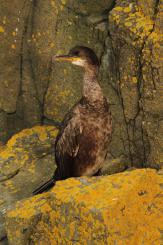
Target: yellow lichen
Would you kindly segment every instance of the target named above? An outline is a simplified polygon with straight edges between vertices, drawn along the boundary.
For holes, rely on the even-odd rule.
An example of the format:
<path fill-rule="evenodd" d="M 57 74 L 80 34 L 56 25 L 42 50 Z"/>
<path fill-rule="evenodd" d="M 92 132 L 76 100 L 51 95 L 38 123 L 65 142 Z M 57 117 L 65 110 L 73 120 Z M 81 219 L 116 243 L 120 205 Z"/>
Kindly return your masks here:
<path fill-rule="evenodd" d="M 66 0 L 61 0 L 61 2 L 64 6 L 66 4 Z"/>
<path fill-rule="evenodd" d="M 8 141 L 7 145 L 10 149 L 11 148 L 15 145 L 17 140 L 20 138 L 24 138 L 28 137 L 33 134 L 37 134 L 40 140 L 43 141 L 47 139 L 48 137 L 48 132 L 51 133 L 52 131 L 52 135 L 55 136 L 56 136 L 58 131 L 57 132 L 57 128 L 55 131 L 53 126 L 35 126 L 35 127 L 22 130 L 22 131 L 15 135 Z"/>
<path fill-rule="evenodd" d="M 47 204 L 49 203 L 45 203 L 40 209 L 42 213 L 46 213 L 52 211 L 52 207 L 51 209 L 50 205 Z"/>
<path fill-rule="evenodd" d="M 31 205 L 31 200 L 25 200 L 23 204 L 22 208 L 25 207 L 24 211 L 22 212 L 21 208 L 20 207 L 16 208 L 15 210 L 10 211 L 8 217 L 12 218 L 15 217 L 20 217 L 25 219 L 29 219 L 33 216 L 34 216 L 37 210 L 38 204 L 38 198 L 40 197 L 33 197 L 33 202 L 32 200 L 33 205 Z M 41 199 L 40 198 L 39 203 L 40 208 L 42 208 L 42 205 L 46 205 L 46 201 L 45 199 Z M 19 202 L 18 201 L 18 206 L 19 206 Z M 43 210 L 47 210 L 45 209 L 47 208 L 43 209 Z"/>
<path fill-rule="evenodd" d="M 123 7 L 118 6 L 114 8 L 114 11 L 122 11 L 123 9 Z"/>
<path fill-rule="evenodd" d="M 4 146 L 0 145 L 0 153 L 4 152 L 6 148 L 5 144 Z"/>
<path fill-rule="evenodd" d="M 2 27 L 4 26 L 0 26 L 0 33 L 4 33 L 5 31 L 6 30 Z"/>
<path fill-rule="evenodd" d="M 138 82 L 137 77 L 132 77 L 132 82 L 136 84 Z"/>
<path fill-rule="evenodd" d="M 116 21 L 115 22 L 118 27 L 123 26 L 127 27 L 128 31 L 132 33 L 131 34 L 138 38 L 136 42 L 136 44 L 137 44 L 141 43 L 144 39 L 146 37 L 149 35 L 153 28 L 154 24 L 153 20 L 149 17 L 145 16 L 143 12 L 139 9 L 138 8 L 133 11 L 131 11 L 131 9 L 130 5 L 125 7 L 120 7 L 118 6 L 113 9 L 110 16 L 110 20 Z"/>
<path fill-rule="evenodd" d="M 10 158 L 14 157 L 13 158 L 15 157 L 15 153 L 14 153 L 9 149 L 6 147 L 3 149 L 2 150 L 0 153 L 0 157 L 3 157 L 1 158 L 6 159 L 10 157 Z"/>
<path fill-rule="evenodd" d="M 17 34 L 14 30 L 12 33 L 13 36 L 16 36 Z"/>
<path fill-rule="evenodd" d="M 16 49 L 16 45 L 14 44 L 12 44 L 11 47 L 12 49 Z"/>
<path fill-rule="evenodd" d="M 128 27 L 129 27 L 133 25 L 131 22 L 127 22 L 127 21 L 123 24 Z"/>
<path fill-rule="evenodd" d="M 3 162 L 4 160 L 3 167 L 0 171 L 1 175 L 5 178 L 12 176 L 25 166 L 28 162 L 28 171 L 33 174 L 35 171 L 37 155 L 33 154 L 32 149 L 34 141 L 37 144 L 47 143 L 45 145 L 49 147 L 51 146 L 51 139 L 55 138 L 58 132 L 56 128 L 52 126 L 35 126 L 35 127 L 28 129 L 23 130 L 20 132 L 16 134 L 8 141 L 6 145 L 1 148 L 0 149 L 0 154 L 1 162 Z M 10 180 L 6 180 L 4 184 L 4 186 L 12 191 L 12 193 L 17 192 L 18 190 L 14 185 L 12 181 Z M 29 144 L 27 148 L 27 144 L 23 144 L 26 140 L 26 143 L 29 136 Z M 29 146 L 31 145 L 32 147 Z"/>
<path fill-rule="evenodd" d="M 124 13 L 129 13 L 131 11 L 131 7 L 129 5 L 128 7 L 124 7 L 123 9 Z"/>
<path fill-rule="evenodd" d="M 38 196 L 26 201 L 21 202 L 17 206 L 16 210 L 8 212 L 8 218 L 16 218 L 19 222 L 17 227 L 21 232 L 23 225 L 28 220 L 30 225 L 30 220 L 40 212 L 42 219 L 38 222 L 36 227 L 34 227 L 35 231 L 31 237 L 35 244 L 72 244 L 72 240 L 77 240 L 79 244 L 87 244 L 93 242 L 95 244 L 114 244 L 115 240 L 119 244 L 128 244 L 132 245 L 139 244 L 159 244 L 160 240 L 160 232 L 163 228 L 161 210 L 163 205 L 161 185 L 163 184 L 163 177 L 159 175 L 153 170 L 146 169 L 144 170 L 137 170 L 130 172 L 116 174 L 111 176 L 107 176 L 98 178 L 84 178 L 81 180 L 72 178 L 67 180 L 58 182 L 51 192 Z M 11 237 L 13 227 L 12 225 L 9 232 Z"/>

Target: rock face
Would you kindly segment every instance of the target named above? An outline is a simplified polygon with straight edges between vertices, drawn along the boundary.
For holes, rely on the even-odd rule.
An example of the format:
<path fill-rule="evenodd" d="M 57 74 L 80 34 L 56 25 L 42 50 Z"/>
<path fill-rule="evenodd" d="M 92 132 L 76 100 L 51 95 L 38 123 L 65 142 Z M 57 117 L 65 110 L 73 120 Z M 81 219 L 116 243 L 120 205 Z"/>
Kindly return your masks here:
<path fill-rule="evenodd" d="M 51 55 L 58 53 L 67 53 L 70 48 L 77 44 L 89 46 L 95 50 L 101 61 L 101 85 L 106 95 L 109 100 L 113 117 L 114 131 L 108 155 L 110 159 L 124 157 L 129 166 L 141 166 L 152 165 L 159 168 L 162 164 L 161 148 L 163 144 L 161 136 L 162 128 L 162 112 L 161 105 L 162 99 L 161 86 L 162 70 L 160 41 L 161 37 L 161 1 L 154 0 L 122 1 L 107 0 L 103 1 L 60 0 L 28 1 L 13 0 L 14 9 L 9 1 L 2 1 L 0 15 L 1 19 L 0 30 L 1 45 L 0 50 L 1 61 L 0 68 L 0 141 L 5 141 L 14 133 L 24 128 L 45 122 L 47 118 L 53 120 L 56 124 L 61 121 L 67 111 L 78 99 L 81 95 L 82 77 L 82 71 L 68 64 L 51 64 Z"/>
<path fill-rule="evenodd" d="M 31 196 L 32 192 L 35 188 L 46 180 L 50 178 L 53 173 L 55 169 L 55 165 L 54 154 L 54 145 L 55 137 L 57 133 L 57 128 L 50 126 L 45 126 L 43 127 L 37 126 L 30 129 L 26 129 L 12 137 L 8 142 L 6 146 L 1 146 L 0 149 L 0 242 L 2 237 L 6 234 L 4 227 L 4 216 L 7 210 L 11 208 L 15 203 L 18 200 Z"/>
<path fill-rule="evenodd" d="M 51 60 L 51 56 L 56 53 L 67 52 L 73 45 L 80 44 L 94 47 L 97 51 L 99 55 L 103 52 L 103 43 L 105 38 L 105 34 L 101 33 L 101 38 L 99 38 L 99 29 L 95 29 L 95 24 L 101 23 L 108 17 L 106 12 L 111 6 L 114 0 L 107 0 L 100 2 L 92 0 L 87 2 L 78 0 L 52 0 L 28 1 L 14 0 L 13 3 L 14 8 L 11 7 L 11 2 L 9 1 L 1 1 L 0 20 L 0 40 L 1 44 L 0 51 L 1 62 L 0 67 L 1 72 L 0 77 L 0 138 L 4 141 L 14 133 L 25 127 L 30 127 L 43 121 L 45 117 L 52 118 L 56 121 L 62 120 L 63 116 L 72 105 L 80 97 L 81 77 L 80 72 L 72 72 L 71 67 L 66 65 L 61 67 L 57 65 L 52 65 Z M 91 26 L 89 24 L 92 19 L 93 14 L 93 22 Z"/>
<path fill-rule="evenodd" d="M 135 162 L 137 166 L 143 162 L 148 162 L 149 165 L 162 166 L 162 150 L 163 142 L 161 136 L 163 132 L 162 121 L 162 108 L 161 104 L 163 100 L 163 96 L 161 86 L 162 74 L 162 68 L 161 55 L 162 51 L 161 42 L 161 28 L 163 19 L 161 19 L 161 11 L 162 1 L 144 1 L 146 0 L 141 1 L 130 1 L 130 3 L 123 1 L 116 1 L 116 5 L 110 13 L 109 18 L 109 27 L 113 54 L 112 59 L 114 62 L 116 72 L 112 75 L 114 82 L 116 79 L 116 85 L 112 83 L 116 91 L 121 102 L 124 123 L 122 124 L 126 131 L 126 140 L 122 133 L 122 138 L 125 142 L 125 148 L 131 162 Z M 120 117 L 118 122 L 119 124 L 121 120 Z"/>
<path fill-rule="evenodd" d="M 70 179 L 57 182 L 56 186 L 49 193 L 43 194 L 21 202 L 17 203 L 16 208 L 7 214 L 6 223 L 6 228 L 9 240 L 9 244 L 15 245 L 38 244 L 102 244 L 150 244 L 162 244 L 163 240 L 162 234 L 163 230 L 162 215 L 162 211 L 163 203 L 162 194 L 163 176 L 157 174 L 154 170 L 144 169 L 103 177 Z"/>

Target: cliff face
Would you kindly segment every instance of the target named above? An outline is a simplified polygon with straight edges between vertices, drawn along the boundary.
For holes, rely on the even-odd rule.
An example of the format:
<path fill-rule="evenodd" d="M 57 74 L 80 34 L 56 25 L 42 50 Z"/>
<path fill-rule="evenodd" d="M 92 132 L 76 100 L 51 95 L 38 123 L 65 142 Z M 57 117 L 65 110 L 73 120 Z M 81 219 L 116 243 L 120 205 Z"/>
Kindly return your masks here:
<path fill-rule="evenodd" d="M 107 0 L 103 1 L 57 0 L 25 1 L 13 0 L 12 5 L 10 1 L 1 1 L 0 24 L 0 54 L 2 62 L 0 64 L 0 141 L 4 142 L 13 134 L 21 129 L 45 122 L 47 118 L 53 120 L 56 124 L 61 121 L 66 112 L 78 99 L 81 95 L 82 77 L 82 70 L 67 64 L 52 64 L 51 59 L 52 55 L 58 53 L 67 53 L 70 48 L 76 44 L 89 46 L 96 51 L 101 61 L 100 83 L 111 105 L 114 127 L 112 142 L 109 148 L 108 158 L 124 157 L 129 166 L 141 166 L 147 163 L 156 167 L 161 164 L 161 148 L 163 144 L 161 136 L 162 124 L 162 111 L 161 104 L 162 98 L 161 87 L 162 69 L 160 41 L 161 37 L 161 1 L 154 0 L 148 1 L 117 1 Z"/>
<path fill-rule="evenodd" d="M 115 72 L 113 75 L 113 81 L 116 81 L 116 89 L 121 104 L 125 129 L 127 138 L 125 146 L 131 161 L 132 162 L 138 161 L 140 165 L 144 162 L 148 162 L 148 164 L 159 165 L 162 161 L 161 150 L 163 143 L 161 135 L 162 133 L 162 108 L 161 104 L 163 100 L 162 86 L 161 82 L 162 78 L 162 72 L 161 55 L 162 51 L 161 44 L 161 37 L 162 39 L 161 28 L 163 19 L 161 17 L 161 1 L 136 1 L 136 3 L 132 2 L 129 4 L 118 0 L 115 7 L 111 12 L 109 18 L 109 23 L 110 37 L 112 45 L 115 68 Z"/>
<path fill-rule="evenodd" d="M 94 48 L 100 56 L 103 51 L 103 43 L 105 39 L 105 34 L 94 27 L 89 18 L 93 15 L 93 22 L 102 22 L 108 15 L 103 12 L 112 6 L 112 1 L 108 0 L 102 1 L 99 5 L 98 1 L 91 0 L 87 3 L 79 0 L 75 1 L 69 0 L 70 1 L 56 0 L 26 1 L 14 0 L 11 7 L 11 1 L 1 1 L 0 17 L 1 21 L 0 26 L 0 39 L 1 45 L 0 49 L 1 61 L 0 68 L 1 72 L 0 81 L 0 133 L 1 141 L 5 140 L 14 133 L 23 128 L 32 126 L 38 123 L 42 123 L 45 117 L 51 118 L 55 121 L 60 121 L 68 110 L 80 96 L 81 78 L 81 73 L 76 69 L 72 70 L 70 65 L 65 65 L 61 66 L 56 64 L 52 65 L 51 60 L 52 55 L 58 53 L 67 53 L 72 46 L 79 44 L 90 46 Z"/>

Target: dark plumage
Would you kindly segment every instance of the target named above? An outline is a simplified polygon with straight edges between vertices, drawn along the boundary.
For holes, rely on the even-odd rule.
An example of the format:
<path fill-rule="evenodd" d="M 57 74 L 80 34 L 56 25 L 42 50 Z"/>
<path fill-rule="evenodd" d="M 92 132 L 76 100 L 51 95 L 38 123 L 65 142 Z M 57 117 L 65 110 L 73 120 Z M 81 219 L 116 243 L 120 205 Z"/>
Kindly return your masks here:
<path fill-rule="evenodd" d="M 97 78 L 99 66 L 99 62 L 95 53 L 90 48 L 79 46 L 77 46 L 70 50 L 69 55 L 56 56 L 52 59 L 56 61 L 68 61 L 79 66 L 81 66 L 85 69 L 82 97 L 78 103 L 68 112 L 63 121 L 62 127 L 56 139 L 55 148 L 55 155 L 57 167 L 53 177 L 47 182 L 35 190 L 32 194 L 37 194 L 46 191 L 54 185 L 57 180 L 63 180 L 70 177 L 89 176 L 98 175 L 105 159 L 107 153 L 108 145 L 111 139 L 111 133 L 112 129 L 111 122 L 111 116 L 108 103 L 102 92 L 101 88 L 99 85 Z"/>

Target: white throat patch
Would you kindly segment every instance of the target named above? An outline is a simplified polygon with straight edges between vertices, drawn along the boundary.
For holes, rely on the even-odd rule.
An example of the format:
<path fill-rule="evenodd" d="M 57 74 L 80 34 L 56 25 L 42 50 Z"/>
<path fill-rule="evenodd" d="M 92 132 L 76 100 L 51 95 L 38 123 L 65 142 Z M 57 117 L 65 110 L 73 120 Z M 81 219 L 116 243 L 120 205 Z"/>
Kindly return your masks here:
<path fill-rule="evenodd" d="M 82 66 L 83 67 L 85 63 L 85 61 L 81 59 L 77 60 L 72 61 L 72 64 L 79 65 L 77 66 Z"/>

